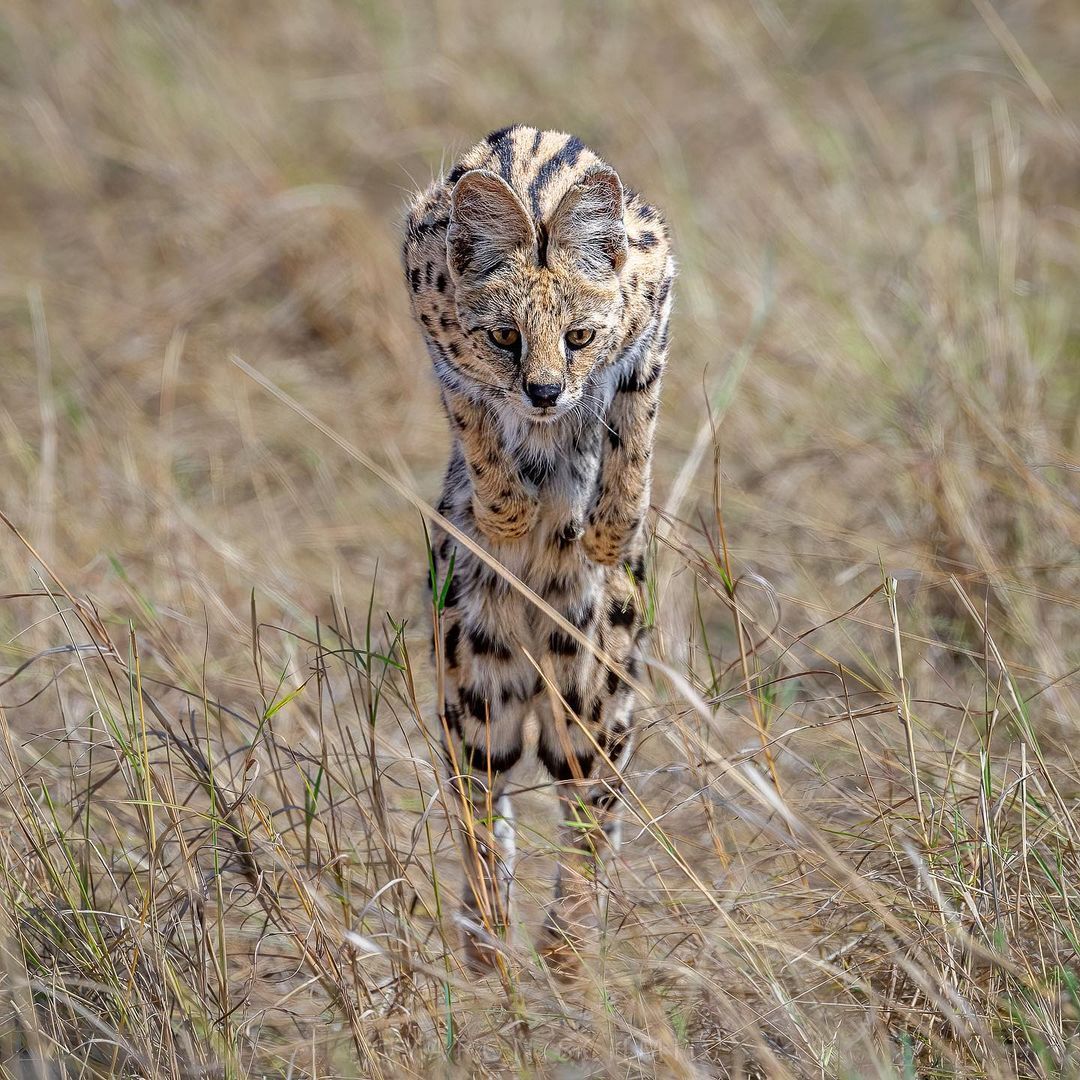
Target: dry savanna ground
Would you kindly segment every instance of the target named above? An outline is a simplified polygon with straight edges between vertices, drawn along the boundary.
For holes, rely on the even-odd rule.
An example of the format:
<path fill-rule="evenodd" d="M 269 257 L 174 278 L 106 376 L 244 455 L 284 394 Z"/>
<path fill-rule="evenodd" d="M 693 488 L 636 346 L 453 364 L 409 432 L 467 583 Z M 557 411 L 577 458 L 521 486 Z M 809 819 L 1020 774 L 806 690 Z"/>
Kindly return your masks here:
<path fill-rule="evenodd" d="M 618 2 L 7 0 L 0 15 L 0 1064 L 8 1076 L 1080 1077 L 1080 764 L 1077 760 L 1080 344 L 1080 7 L 1072 0 L 652 0 Z M 577 983 L 554 981 L 531 948 L 554 848 L 552 789 L 537 774 L 521 795 L 520 923 L 490 978 L 463 971 L 452 915 L 460 885 L 454 808 L 425 728 L 434 706 L 423 518 L 414 501 L 436 495 L 448 439 L 400 277 L 397 226 L 407 193 L 484 132 L 514 120 L 575 131 L 670 214 L 681 262 L 673 352 L 658 443 L 648 692 L 639 703 L 641 747 L 630 768 L 625 851 L 613 875 L 607 919 Z"/>

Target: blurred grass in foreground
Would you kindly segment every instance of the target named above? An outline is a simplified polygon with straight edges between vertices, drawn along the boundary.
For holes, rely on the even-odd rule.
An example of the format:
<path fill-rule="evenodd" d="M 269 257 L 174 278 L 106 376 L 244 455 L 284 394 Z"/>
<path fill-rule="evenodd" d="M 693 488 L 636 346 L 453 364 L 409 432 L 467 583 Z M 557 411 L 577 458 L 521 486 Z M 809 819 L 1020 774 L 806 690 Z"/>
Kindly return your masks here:
<path fill-rule="evenodd" d="M 1054 1077 L 1080 1076 L 1077 705 L 1080 394 L 1080 10 L 1071 2 L 550 3 L 10 3 L 0 17 L 0 511 L 0 1029 L 0 1059 L 8 1075 Z M 236 353 L 420 494 L 437 491 L 447 436 L 399 277 L 397 223 L 406 192 L 482 134 L 513 119 L 576 131 L 670 214 L 680 251 L 678 318 L 658 449 L 653 696 L 642 703 L 625 850 L 604 935 L 582 987 L 553 985 L 529 950 L 552 850 L 550 790 L 522 795 L 521 928 L 499 977 L 478 981 L 459 970 L 452 912 L 460 875 L 436 758 L 421 721 L 432 711 L 422 529 L 413 509 L 228 361 Z"/>

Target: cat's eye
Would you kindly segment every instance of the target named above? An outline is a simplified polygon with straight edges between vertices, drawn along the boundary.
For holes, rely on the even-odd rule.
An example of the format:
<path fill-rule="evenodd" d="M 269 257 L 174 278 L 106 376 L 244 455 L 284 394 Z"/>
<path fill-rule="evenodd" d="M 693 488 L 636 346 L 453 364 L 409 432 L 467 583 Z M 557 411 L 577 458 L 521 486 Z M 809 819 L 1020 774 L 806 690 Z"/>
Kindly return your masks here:
<path fill-rule="evenodd" d="M 516 348 L 520 342 L 520 333 L 515 327 L 507 326 L 500 326 L 488 330 L 488 336 L 490 340 L 496 347 L 508 350 Z"/>
<path fill-rule="evenodd" d="M 565 336 L 566 345 L 571 349 L 575 350 L 583 348 L 592 342 L 595 336 L 595 330 L 587 328 L 578 328 L 569 330 Z"/>

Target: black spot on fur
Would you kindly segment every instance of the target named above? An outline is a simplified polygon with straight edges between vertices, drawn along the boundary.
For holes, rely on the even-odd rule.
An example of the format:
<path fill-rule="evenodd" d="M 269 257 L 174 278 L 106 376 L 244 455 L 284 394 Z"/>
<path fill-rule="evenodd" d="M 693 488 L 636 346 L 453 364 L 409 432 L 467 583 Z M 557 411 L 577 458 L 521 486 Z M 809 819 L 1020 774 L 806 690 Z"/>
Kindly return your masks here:
<path fill-rule="evenodd" d="M 639 250 L 646 251 L 650 250 L 656 246 L 658 242 L 656 234 L 650 231 L 646 231 L 636 238 L 632 238 L 628 241 L 631 245 Z"/>
<path fill-rule="evenodd" d="M 527 456 L 520 463 L 520 468 L 523 476 L 539 488 L 555 472 L 555 463 L 551 458 L 543 457 L 539 458 Z"/>
<path fill-rule="evenodd" d="M 576 586 L 576 580 L 572 577 L 568 577 L 557 574 L 548 579 L 544 584 L 541 591 L 544 596 L 549 597 L 572 592 Z"/>
<path fill-rule="evenodd" d="M 506 771 L 513 767 L 521 757 L 522 747 L 520 743 L 498 752 L 489 755 L 487 745 L 472 745 L 466 744 L 462 745 L 463 768 L 472 773 L 483 776 L 490 774 L 494 776 Z"/>
<path fill-rule="evenodd" d="M 447 176 L 447 182 L 451 185 L 456 184 L 467 171 L 462 165 L 456 165 Z"/>
<path fill-rule="evenodd" d="M 599 697 L 593 701 L 590 712 L 590 719 L 593 724 L 599 724 L 602 716 L 603 701 Z"/>
<path fill-rule="evenodd" d="M 640 583 L 644 582 L 646 578 L 646 567 L 644 555 L 639 555 L 630 566 L 632 576 L 636 583 Z"/>
<path fill-rule="evenodd" d="M 631 597 L 624 606 L 618 599 L 614 598 L 610 604 L 608 616 L 610 622 L 613 626 L 632 627 L 637 617 L 636 607 Z"/>
<path fill-rule="evenodd" d="M 609 669 L 606 678 L 606 684 L 609 695 L 613 695 L 619 687 L 620 681 L 618 674 L 614 671 Z"/>
<path fill-rule="evenodd" d="M 462 733 L 462 718 L 460 709 L 451 702 L 447 702 L 445 709 L 445 718 L 449 729 L 453 732 L 459 735 Z"/>
<path fill-rule="evenodd" d="M 487 723 L 488 715 L 487 704 L 484 696 L 474 688 L 467 686 L 462 686 L 459 690 L 459 697 L 463 707 L 480 723 Z"/>
<path fill-rule="evenodd" d="M 410 286 L 413 292 L 417 292 L 419 290 L 420 282 L 420 273 L 419 268 L 410 268 L 409 275 Z"/>
<path fill-rule="evenodd" d="M 461 627 L 459 623 L 455 623 L 447 632 L 444 639 L 444 655 L 447 666 L 451 668 L 456 668 L 458 663 L 458 647 L 460 639 Z"/>
<path fill-rule="evenodd" d="M 637 208 L 637 214 L 642 220 L 649 221 L 654 220 L 657 215 L 655 208 L 648 204 L 642 203 Z"/>
<path fill-rule="evenodd" d="M 518 686 L 509 685 L 503 687 L 499 692 L 499 702 L 504 705 L 508 705 L 512 702 L 517 701 L 528 701 L 532 698 L 536 698 L 536 690 L 528 688 L 524 689 Z"/>
<path fill-rule="evenodd" d="M 512 654 L 510 647 L 504 642 L 482 628 L 473 626 L 467 630 L 467 637 L 474 653 L 480 656 L 491 656 L 501 660 L 509 660 Z"/>
<path fill-rule="evenodd" d="M 621 435 L 618 429 L 613 427 L 609 427 L 608 432 L 608 440 L 613 450 L 617 450 L 621 444 Z"/>
<path fill-rule="evenodd" d="M 579 608 L 575 610 L 571 610 L 567 615 L 568 621 L 580 630 L 585 630 L 592 622 L 594 618 L 596 610 L 595 600 L 589 599 Z"/>
<path fill-rule="evenodd" d="M 451 580 L 446 590 L 443 604 L 444 610 L 450 610 L 457 606 L 460 600 L 460 596 L 457 576 L 455 575 Z"/>
<path fill-rule="evenodd" d="M 529 701 L 539 693 L 540 685 L 539 676 L 537 676 L 537 682 L 532 686 L 524 688 L 513 684 L 506 685 L 501 688 L 499 694 L 499 700 L 504 706 L 514 702 L 522 702 Z"/>
<path fill-rule="evenodd" d="M 617 385 L 617 392 L 626 393 L 638 393 L 648 390 L 656 384 L 663 371 L 663 364 L 657 363 L 647 372 L 639 372 L 633 369 L 623 374 Z"/>
<path fill-rule="evenodd" d="M 562 695 L 566 706 L 570 712 L 580 717 L 583 710 L 582 696 L 579 690 L 572 688 L 568 688 Z"/>
<path fill-rule="evenodd" d="M 446 275 L 440 272 L 436 277 L 435 282 L 435 288 L 440 293 L 444 293 L 447 282 Z"/>
<path fill-rule="evenodd" d="M 424 277 L 425 285 L 429 287 L 432 286 L 434 269 L 433 263 L 429 261 L 426 263 Z"/>
<path fill-rule="evenodd" d="M 565 524 L 560 531 L 556 534 L 556 538 L 559 548 L 564 550 L 568 548 L 583 536 L 584 530 L 581 522 L 575 519 Z"/>
<path fill-rule="evenodd" d="M 592 768 L 594 755 L 590 750 L 577 755 L 577 772 L 562 753 L 551 749 L 541 740 L 537 751 L 539 759 L 549 773 L 556 781 L 565 782 L 573 779 L 578 775 L 585 777 L 589 776 Z"/>
<path fill-rule="evenodd" d="M 578 650 L 578 646 L 576 641 L 571 636 L 560 630 L 556 630 L 549 635 L 548 642 L 548 647 L 549 651 L 555 654 L 565 656 L 572 656 L 577 654 Z"/>

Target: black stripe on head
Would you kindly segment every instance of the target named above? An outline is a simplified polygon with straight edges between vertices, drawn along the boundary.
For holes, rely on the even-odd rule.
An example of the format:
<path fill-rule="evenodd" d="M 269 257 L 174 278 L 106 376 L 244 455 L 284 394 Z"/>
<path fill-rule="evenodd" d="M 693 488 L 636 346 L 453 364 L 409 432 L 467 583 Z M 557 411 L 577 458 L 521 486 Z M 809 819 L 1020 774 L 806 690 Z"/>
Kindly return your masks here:
<path fill-rule="evenodd" d="M 467 170 L 463 165 L 456 165 L 447 176 L 447 183 L 452 186 L 458 182 Z"/>
<path fill-rule="evenodd" d="M 510 125 L 489 134 L 486 140 L 495 152 L 499 161 L 499 171 L 501 178 L 510 183 L 514 149 L 511 134 L 517 129 L 518 125 Z"/>
<path fill-rule="evenodd" d="M 556 173 L 564 167 L 570 168 L 574 166 L 584 148 L 584 144 L 575 136 L 570 136 L 565 144 L 547 161 L 541 166 L 531 184 L 529 190 L 532 211 L 534 218 L 540 218 L 540 199 L 543 189 Z"/>
<path fill-rule="evenodd" d="M 548 248 L 549 235 L 546 226 L 540 222 L 536 222 L 538 261 L 539 268 L 547 268 Z"/>

